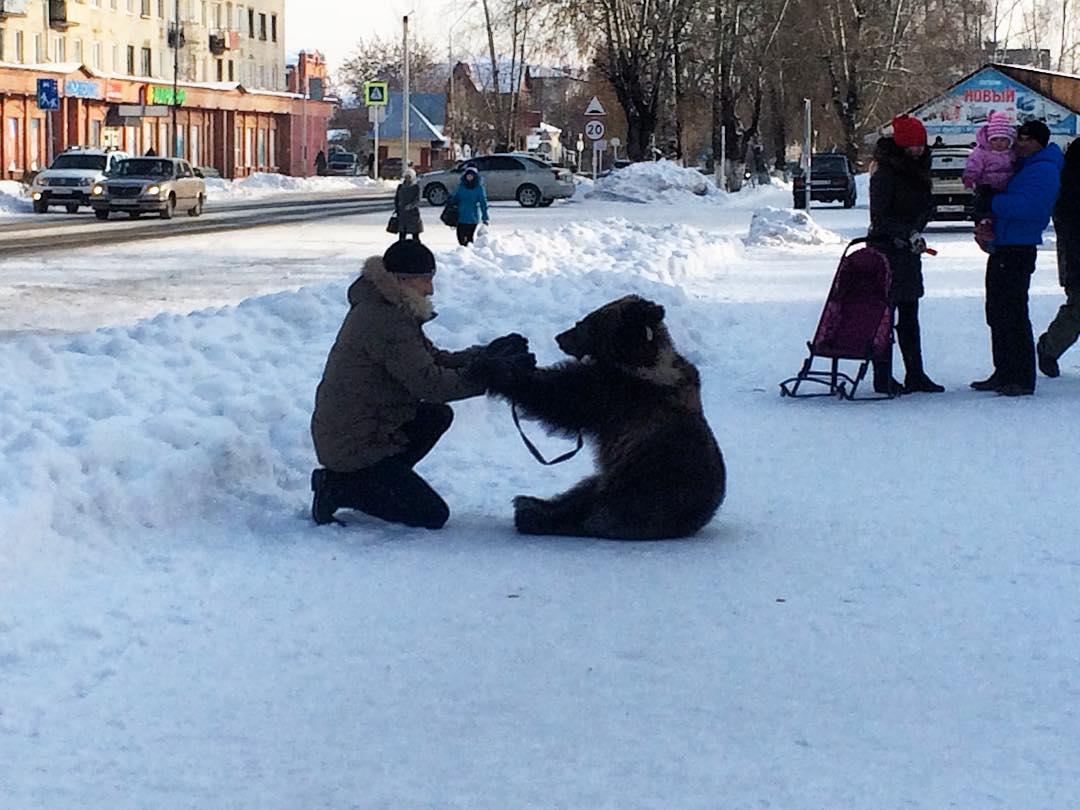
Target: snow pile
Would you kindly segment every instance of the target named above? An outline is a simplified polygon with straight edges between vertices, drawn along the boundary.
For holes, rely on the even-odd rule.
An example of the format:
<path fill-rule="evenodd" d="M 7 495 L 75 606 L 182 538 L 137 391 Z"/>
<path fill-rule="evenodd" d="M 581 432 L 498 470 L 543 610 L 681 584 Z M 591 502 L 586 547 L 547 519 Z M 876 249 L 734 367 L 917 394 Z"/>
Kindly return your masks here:
<path fill-rule="evenodd" d="M 319 194 L 353 192 L 358 190 L 376 192 L 392 191 L 397 187 L 398 181 L 376 180 L 366 177 L 328 177 L 324 176 L 294 177 L 273 173 L 255 173 L 246 177 L 233 180 L 217 178 L 206 178 L 207 191 L 214 200 L 232 200 L 251 199 L 289 193 L 304 193 Z"/>
<path fill-rule="evenodd" d="M 841 236 L 818 225 L 806 211 L 786 208 L 765 207 L 754 211 L 745 242 L 747 246 L 757 246 L 776 247 L 836 244 L 844 241 Z"/>
<path fill-rule="evenodd" d="M 32 203 L 24 194 L 25 188 L 20 182 L 7 180 L 0 180 L 0 215 L 30 213 L 32 209 Z"/>
<path fill-rule="evenodd" d="M 587 196 L 597 199 L 641 203 L 677 203 L 685 201 L 689 197 L 720 199 L 723 195 L 711 178 L 692 168 L 685 168 L 671 161 L 664 160 L 653 162 L 638 162 L 612 172 L 606 176 L 597 180 L 593 189 Z"/>
<path fill-rule="evenodd" d="M 287 514 L 305 500 L 306 475 L 314 461 L 308 429 L 313 397 L 327 350 L 344 314 L 347 279 L 248 300 L 237 306 L 204 310 L 188 316 L 164 314 L 129 327 L 107 328 L 74 337 L 23 336 L 0 345 L 0 435 L 9 437 L 0 449 L 0 468 L 20 471 L 0 492 L 0 525 L 29 525 L 24 538 L 52 534 L 84 536 L 94 527 L 101 533 L 169 528 L 223 520 L 230 514 Z M 484 236 L 474 250 L 458 249 L 440 257 L 438 307 L 441 315 L 427 329 L 437 343 L 464 348 L 514 329 L 542 339 L 535 349 L 542 361 L 554 362 L 560 355 L 551 337 L 596 306 L 635 291 L 685 313 L 690 303 L 686 289 L 713 285 L 741 249 L 730 237 L 711 235 L 688 226 L 641 225 L 614 219 L 601 224 L 572 224 L 545 231 Z M 700 331 L 691 331 L 681 347 L 691 357 L 704 358 L 710 346 Z M 702 311 L 694 320 L 700 325 L 717 317 Z"/>

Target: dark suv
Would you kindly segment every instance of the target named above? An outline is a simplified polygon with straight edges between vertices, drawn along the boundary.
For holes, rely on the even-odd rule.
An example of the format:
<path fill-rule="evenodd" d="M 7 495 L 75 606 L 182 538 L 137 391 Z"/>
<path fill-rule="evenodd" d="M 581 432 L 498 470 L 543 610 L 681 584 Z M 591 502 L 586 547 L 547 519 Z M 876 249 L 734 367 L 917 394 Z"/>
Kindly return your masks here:
<path fill-rule="evenodd" d="M 813 201 L 828 202 L 841 201 L 845 208 L 852 208 L 856 202 L 856 190 L 854 170 L 845 155 L 837 153 L 812 154 L 811 165 L 811 197 Z M 806 208 L 805 178 L 801 169 L 793 176 L 793 202 L 795 208 Z"/>

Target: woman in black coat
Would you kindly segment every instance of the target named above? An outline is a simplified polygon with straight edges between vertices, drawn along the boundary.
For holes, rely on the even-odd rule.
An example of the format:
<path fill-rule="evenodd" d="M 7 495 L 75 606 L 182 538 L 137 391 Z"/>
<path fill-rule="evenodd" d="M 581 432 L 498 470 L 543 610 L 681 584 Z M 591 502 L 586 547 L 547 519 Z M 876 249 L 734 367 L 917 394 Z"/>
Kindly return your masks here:
<path fill-rule="evenodd" d="M 1059 194 L 1053 213 L 1059 281 L 1066 294 L 1066 300 L 1045 332 L 1037 341 L 1038 368 L 1048 377 L 1059 377 L 1058 358 L 1075 343 L 1080 335 L 1080 137 L 1066 149 Z"/>
<path fill-rule="evenodd" d="M 399 239 L 404 240 L 408 234 L 412 234 L 415 239 L 419 241 L 419 234 L 423 232 L 423 225 L 420 212 L 420 188 L 416 180 L 415 170 L 408 168 L 402 173 L 402 180 L 395 194 L 395 215 L 397 215 Z"/>
<path fill-rule="evenodd" d="M 892 377 L 892 359 L 874 363 L 874 391 L 890 395 L 918 392 L 940 392 L 945 389 L 926 376 L 923 366 L 917 301 L 924 295 L 921 255 L 927 247 L 920 233 L 929 220 L 933 205 L 930 174 L 930 154 L 926 146 L 926 131 L 916 118 L 904 115 L 893 119 L 894 136 L 879 139 L 874 154 L 875 168 L 870 177 L 870 225 L 867 242 L 887 255 L 892 271 L 890 299 L 897 313 L 896 334 L 905 368 L 905 381 L 902 385 Z"/>

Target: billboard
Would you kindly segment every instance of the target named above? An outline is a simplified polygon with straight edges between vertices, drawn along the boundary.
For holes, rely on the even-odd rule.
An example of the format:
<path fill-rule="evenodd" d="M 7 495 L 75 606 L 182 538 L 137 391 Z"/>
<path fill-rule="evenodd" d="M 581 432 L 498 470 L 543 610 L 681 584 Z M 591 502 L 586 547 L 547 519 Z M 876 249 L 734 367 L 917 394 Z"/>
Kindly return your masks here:
<path fill-rule="evenodd" d="M 972 76 L 952 87 L 942 95 L 913 111 L 913 115 L 922 121 L 929 136 L 971 133 L 987 121 L 990 111 L 1004 111 L 1014 122 L 1021 123 L 1031 119 L 1044 120 L 1054 135 L 1077 135 L 1078 117 L 1076 113 L 992 68 L 985 68 Z"/>

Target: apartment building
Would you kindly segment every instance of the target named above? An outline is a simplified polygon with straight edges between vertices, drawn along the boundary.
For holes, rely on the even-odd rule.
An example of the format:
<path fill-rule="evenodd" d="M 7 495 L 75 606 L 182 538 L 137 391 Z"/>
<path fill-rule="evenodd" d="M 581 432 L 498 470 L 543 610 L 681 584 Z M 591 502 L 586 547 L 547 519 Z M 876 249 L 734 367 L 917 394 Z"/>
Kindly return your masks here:
<path fill-rule="evenodd" d="M 0 62 L 12 64 L 81 63 L 100 74 L 172 81 L 176 67 L 179 80 L 190 82 L 236 82 L 249 89 L 285 90 L 284 0 L 252 0 L 247 3 L 220 2 L 216 0 L 2 0 L 0 8 Z M 178 17 L 180 45 L 178 54 L 173 46 Z"/>
<path fill-rule="evenodd" d="M 244 4 L 211 0 L 0 0 L 0 178 L 20 179 L 41 168 L 50 156 L 71 144 L 110 145 L 141 153 L 153 148 L 157 153 L 182 155 L 197 165 L 213 166 L 228 178 L 259 171 L 310 174 L 314 154 L 325 147 L 326 122 L 333 110 L 333 101 L 311 101 L 287 89 L 284 41 L 284 0 L 250 0 Z M 37 106 L 36 85 L 44 77 L 58 81 L 61 109 L 47 113 Z"/>

